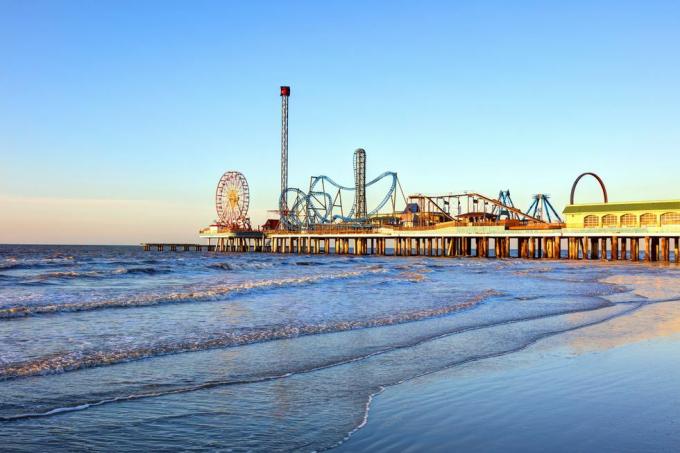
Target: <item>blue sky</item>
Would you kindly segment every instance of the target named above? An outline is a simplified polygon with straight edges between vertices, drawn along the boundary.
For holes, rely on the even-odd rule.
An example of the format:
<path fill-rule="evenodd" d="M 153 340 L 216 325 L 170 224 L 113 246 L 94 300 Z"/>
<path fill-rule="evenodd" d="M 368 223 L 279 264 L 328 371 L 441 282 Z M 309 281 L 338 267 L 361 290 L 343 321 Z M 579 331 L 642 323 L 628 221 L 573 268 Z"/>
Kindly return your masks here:
<path fill-rule="evenodd" d="M 0 242 L 133 243 L 148 240 L 196 240 L 196 229 L 214 220 L 214 186 L 224 170 L 242 170 L 251 184 L 253 221 L 261 224 L 277 203 L 279 179 L 280 84 L 290 84 L 290 185 L 305 187 L 311 175 L 325 174 L 351 184 L 353 149 L 366 148 L 368 178 L 387 170 L 397 171 L 405 193 L 474 190 L 493 195 L 509 187 L 517 204 L 526 209 L 533 193 L 549 193 L 560 210 L 566 202 L 572 181 L 582 171 L 595 171 L 605 179 L 612 200 L 680 198 L 680 57 L 680 3 L 608 1 L 558 2 L 156 2 L 0 1 Z M 595 182 L 585 180 L 577 195 L 580 201 L 598 200 Z"/>

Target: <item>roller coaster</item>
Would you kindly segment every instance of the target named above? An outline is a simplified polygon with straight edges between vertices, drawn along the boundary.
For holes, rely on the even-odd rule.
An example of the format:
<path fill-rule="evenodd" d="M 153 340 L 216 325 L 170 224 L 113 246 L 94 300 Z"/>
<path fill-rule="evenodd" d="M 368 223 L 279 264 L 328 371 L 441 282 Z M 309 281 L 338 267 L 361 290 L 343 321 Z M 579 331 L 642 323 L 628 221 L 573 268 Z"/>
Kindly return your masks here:
<path fill-rule="evenodd" d="M 388 189 L 377 204 L 363 215 L 358 208 L 358 199 L 361 203 L 360 197 L 356 197 L 357 188 L 340 184 L 328 176 L 324 175 L 310 177 L 309 191 L 305 192 L 298 188 L 289 187 L 281 196 L 281 205 L 287 204 L 281 218 L 285 229 L 312 229 L 316 226 L 325 224 L 340 223 L 361 227 L 369 224 L 372 217 L 380 213 L 383 208 L 390 203 L 391 213 L 396 213 L 397 194 L 400 193 L 405 198 L 396 172 L 387 171 L 365 184 L 365 189 L 373 186 L 383 180 L 388 180 Z M 348 210 L 343 203 L 342 191 L 354 193 L 351 206 Z"/>
<path fill-rule="evenodd" d="M 431 196 L 420 194 L 405 197 L 396 172 L 387 171 L 366 183 L 366 151 L 361 148 L 354 151 L 354 187 L 343 185 L 325 175 L 311 176 L 307 192 L 299 188 L 288 186 L 288 103 L 291 87 L 281 86 L 282 109 L 281 152 L 281 188 L 278 212 L 279 216 L 278 227 L 287 230 L 309 230 L 320 229 L 327 225 L 338 224 L 351 228 L 355 227 L 362 228 L 379 224 L 384 225 L 420 227 L 445 222 L 460 224 L 497 224 L 501 222 L 508 224 L 524 223 L 545 224 L 560 224 L 562 220 L 549 201 L 547 195 L 537 194 L 526 213 L 515 207 L 508 190 L 500 191 L 497 199 L 474 193 L 435 195 Z M 384 180 L 388 183 L 387 190 L 372 209 L 367 208 L 367 189 Z M 405 209 L 397 211 L 397 188 L 402 193 Z M 343 190 L 346 200 L 351 192 L 352 203 L 348 210 L 343 201 Z M 390 213 L 380 212 L 391 200 Z M 456 212 L 451 211 L 452 206 L 456 207 Z"/>
<path fill-rule="evenodd" d="M 548 200 L 550 196 L 543 194 L 538 194 L 533 197 L 533 202 L 525 213 L 514 205 L 509 190 L 501 190 L 497 198 L 492 198 L 476 192 L 454 193 L 434 195 L 414 194 L 409 196 L 409 209 L 416 214 L 409 223 L 413 226 L 430 226 L 443 222 L 455 222 L 462 225 L 480 224 L 501 224 L 514 225 L 530 223 L 534 225 L 541 224 L 552 226 L 562 224 L 562 219 Z"/>

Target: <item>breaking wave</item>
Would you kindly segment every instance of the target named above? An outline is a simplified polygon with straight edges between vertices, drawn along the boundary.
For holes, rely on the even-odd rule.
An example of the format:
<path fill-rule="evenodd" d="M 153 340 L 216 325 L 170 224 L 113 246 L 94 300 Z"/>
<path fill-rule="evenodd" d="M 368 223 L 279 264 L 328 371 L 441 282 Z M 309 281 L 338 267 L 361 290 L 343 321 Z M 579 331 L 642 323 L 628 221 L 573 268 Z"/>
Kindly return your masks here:
<path fill-rule="evenodd" d="M 208 268 L 222 270 L 230 271 L 249 270 L 253 270 L 268 269 L 274 267 L 274 263 L 244 263 L 224 262 L 219 263 L 214 263 L 207 265 Z"/>
<path fill-rule="evenodd" d="M 207 289 L 184 292 L 175 292 L 159 295 L 142 295 L 133 297 L 107 300 L 95 300 L 84 302 L 77 302 L 66 304 L 54 304 L 30 306 L 26 305 L 4 308 L 0 308 L 0 319 L 9 319 L 37 315 L 67 312 L 78 312 L 112 308 L 123 308 L 149 306 L 170 303 L 202 301 L 209 300 L 232 293 L 275 287 L 282 287 L 303 285 L 328 280 L 358 277 L 371 273 L 377 273 L 384 272 L 384 268 L 372 266 L 366 269 L 332 274 L 324 274 L 309 276 L 266 280 L 250 281 L 238 284 L 211 287 Z"/>
<path fill-rule="evenodd" d="M 171 270 L 167 268 L 143 267 L 133 267 L 131 268 L 121 268 L 117 269 L 112 273 L 117 274 L 139 274 L 152 275 L 170 273 Z"/>
<path fill-rule="evenodd" d="M 51 272 L 43 274 L 38 275 L 31 278 L 38 280 L 59 279 L 91 278 L 99 278 L 105 275 L 103 272 L 97 271 L 85 271 L 81 272 L 75 271 L 61 271 L 57 272 Z"/>
<path fill-rule="evenodd" d="M 9 422 L 17 420 L 52 416 L 67 412 L 78 411 L 107 404 L 198 391 L 223 386 L 255 383 L 283 379 L 296 375 L 309 373 L 361 361 L 395 351 L 413 347 L 468 331 L 488 328 L 504 324 L 512 324 L 537 319 L 563 315 L 567 312 L 499 322 L 462 328 L 417 339 L 413 341 L 389 346 L 369 353 L 332 360 L 307 367 L 282 371 L 281 373 L 224 380 L 212 380 L 191 385 L 150 392 L 143 392 L 94 400 L 73 403 L 67 406 L 61 406 L 41 412 L 30 412 L 4 416 L 0 416 L 0 421 Z M 648 304 L 643 302 L 630 302 L 623 305 L 629 305 L 622 310 L 576 325 L 530 335 L 522 341 L 504 350 L 488 352 L 482 352 L 450 361 L 444 361 L 438 367 L 401 378 L 396 381 L 379 384 L 375 390 L 369 394 L 364 407 L 364 415 L 360 423 L 335 445 L 341 444 L 366 424 L 373 397 L 389 387 L 446 369 L 477 361 L 509 354 L 520 351 L 545 338 L 599 324 L 631 313 Z M 677 299 L 652 301 L 651 303 L 677 301 Z M 584 310 L 586 311 L 597 310 L 598 308 Z"/>
<path fill-rule="evenodd" d="M 49 374 L 54 374 L 86 368 L 111 365 L 124 362 L 172 354 L 201 351 L 211 349 L 245 345 L 255 343 L 352 330 L 387 326 L 437 317 L 472 308 L 490 297 L 501 294 L 493 290 L 487 290 L 464 301 L 436 308 L 416 310 L 379 316 L 371 319 L 347 320 L 316 324 L 284 325 L 269 327 L 236 329 L 219 335 L 198 340 L 164 343 L 134 348 L 108 351 L 79 351 L 52 355 L 33 360 L 10 364 L 0 365 L 0 380 Z"/>
<path fill-rule="evenodd" d="M 298 266 L 318 266 L 326 264 L 319 261 L 302 261 L 288 262 L 284 261 L 280 262 L 237 262 L 232 261 L 228 262 L 211 263 L 206 266 L 211 269 L 230 271 L 254 270 L 269 269 L 279 266 L 295 265 Z"/>
<path fill-rule="evenodd" d="M 0 271 L 9 270 L 26 270 L 46 268 L 63 267 L 74 266 L 76 263 L 69 261 L 59 261 L 49 260 L 47 261 L 25 262 L 17 262 L 11 261 L 3 263 L 0 263 Z"/>
<path fill-rule="evenodd" d="M 120 267 L 112 270 L 68 271 L 58 271 L 42 273 L 42 274 L 22 276 L 7 276 L 19 281 L 20 284 L 30 286 L 56 280 L 91 279 L 101 279 L 114 278 L 123 275 L 137 275 L 141 274 L 150 276 L 153 275 L 170 273 L 172 271 L 168 268 L 148 267 L 132 267 L 126 268 Z"/>

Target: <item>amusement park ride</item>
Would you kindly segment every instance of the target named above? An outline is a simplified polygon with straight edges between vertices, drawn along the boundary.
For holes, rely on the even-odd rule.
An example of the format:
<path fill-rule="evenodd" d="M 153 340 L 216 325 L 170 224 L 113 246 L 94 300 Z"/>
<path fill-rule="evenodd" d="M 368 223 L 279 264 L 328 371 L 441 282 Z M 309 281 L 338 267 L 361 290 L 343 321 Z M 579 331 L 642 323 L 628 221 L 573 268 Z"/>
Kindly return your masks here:
<path fill-rule="evenodd" d="M 216 209 L 218 218 L 214 224 L 199 231 L 199 236 L 207 240 L 209 244 L 143 243 L 144 250 L 204 250 L 219 252 L 253 252 L 411 256 L 426 256 L 546 259 L 660 261 L 680 263 L 680 200 L 635 201 L 610 203 L 604 183 L 596 173 L 584 172 L 575 180 L 571 189 L 570 204 L 564 208 L 564 221 L 544 193 L 535 194 L 528 210 L 522 211 L 515 205 L 508 190 L 501 190 L 496 198 L 473 192 L 428 195 L 420 194 L 405 196 L 396 172 L 388 171 L 366 182 L 366 150 L 359 148 L 353 154 L 354 185 L 343 185 L 326 175 L 312 176 L 306 191 L 288 185 L 288 104 L 291 87 L 283 86 L 280 92 L 282 101 L 281 158 L 281 189 L 278 196 L 277 218 L 269 220 L 255 231 L 248 218 L 249 188 L 245 176 L 238 171 L 228 171 L 220 178 L 216 192 Z M 574 195 L 579 181 L 586 176 L 594 177 L 602 189 L 603 202 L 574 204 Z M 377 202 L 369 208 L 369 188 Z M 403 201 L 403 207 L 397 205 L 399 195 Z"/>
<path fill-rule="evenodd" d="M 354 152 L 354 186 L 341 185 L 327 175 L 312 176 L 307 191 L 288 186 L 288 111 L 290 88 L 284 85 L 281 89 L 282 106 L 281 155 L 281 191 L 279 201 L 279 228 L 291 231 L 306 231 L 327 229 L 333 225 L 341 225 L 348 228 L 368 228 L 384 225 L 403 227 L 421 227 L 447 222 L 459 224 L 508 224 L 519 225 L 528 223 L 558 226 L 563 221 L 544 194 L 535 194 L 533 203 L 527 212 L 523 212 L 515 207 L 508 190 L 500 192 L 498 198 L 494 199 L 477 193 L 470 193 L 426 196 L 421 194 L 405 197 L 396 172 L 387 171 L 366 183 L 366 151 L 360 148 Z M 387 190 L 377 197 L 378 203 L 369 210 L 367 206 L 367 189 L 379 186 L 384 179 L 387 183 Z M 404 208 L 397 209 L 398 194 L 403 200 Z M 451 211 L 452 206 L 456 206 L 456 212 Z"/>
<path fill-rule="evenodd" d="M 365 153 L 364 149 L 357 149 L 354 155 L 355 181 L 354 187 L 343 185 L 338 183 L 327 175 L 314 176 L 310 177 L 309 190 L 305 192 L 297 188 L 288 187 L 281 195 L 281 204 L 284 208 L 281 214 L 282 225 L 288 229 L 308 229 L 331 224 L 343 223 L 352 226 L 362 227 L 371 224 L 371 220 L 375 218 L 385 206 L 390 206 L 390 213 L 395 213 L 396 209 L 398 189 L 404 199 L 396 172 L 385 172 L 367 183 L 365 179 Z M 388 182 L 388 187 L 385 193 L 380 197 L 380 201 L 372 209 L 367 210 L 366 190 L 384 180 Z M 343 204 L 343 192 L 345 192 L 345 200 L 351 200 L 351 206 Z"/>
<path fill-rule="evenodd" d="M 250 201 L 249 188 L 246 178 L 242 173 L 235 171 L 228 171 L 223 174 L 218 183 L 216 191 L 216 210 L 218 217 L 216 224 L 217 226 L 237 230 L 247 230 L 251 229 L 250 220 L 247 216 Z"/>
<path fill-rule="evenodd" d="M 563 210 L 564 220 L 552 205 L 547 194 L 535 194 L 529 207 L 525 212 L 515 205 L 508 190 L 501 190 L 495 198 L 475 192 L 405 196 L 396 172 L 387 171 L 366 182 L 366 150 L 355 150 L 353 159 L 354 185 L 343 185 L 327 175 L 312 176 L 306 191 L 288 184 L 288 107 L 291 87 L 283 86 L 281 90 L 281 187 L 278 197 L 277 218 L 269 220 L 255 231 L 248 218 L 249 188 L 245 176 L 238 171 L 228 171 L 220 178 L 216 192 L 216 209 L 218 218 L 214 224 L 199 231 L 200 237 L 208 240 L 208 245 L 143 243 L 145 250 L 204 249 L 220 252 L 322 253 L 407 256 L 416 255 L 461 257 L 468 256 L 505 258 L 590 259 L 612 260 L 623 259 L 669 262 L 672 242 L 674 261 L 680 263 L 680 200 L 643 201 L 610 203 L 603 181 L 594 172 L 583 173 L 575 180 L 571 190 L 570 204 Z M 601 187 L 604 201 L 600 203 L 574 204 L 574 194 L 578 183 L 585 175 L 595 178 Z M 369 205 L 369 189 L 375 202 Z"/>
<path fill-rule="evenodd" d="M 278 201 L 278 220 L 270 219 L 264 228 L 291 231 L 317 231 L 331 228 L 338 225 L 348 228 L 368 228 L 387 225 L 398 227 L 424 227 L 445 223 L 460 225 L 497 225 L 520 226 L 524 224 L 535 224 L 558 227 L 562 224 L 562 219 L 549 201 L 549 195 L 536 194 L 529 209 L 525 213 L 515 206 L 508 190 L 501 190 L 497 198 L 488 197 L 475 192 L 456 194 L 432 195 L 417 194 L 405 196 L 396 172 L 387 171 L 366 182 L 366 151 L 360 148 L 355 151 L 353 160 L 354 186 L 340 184 L 327 175 L 312 176 L 306 191 L 288 184 L 288 108 L 291 91 L 287 85 L 280 88 L 281 101 L 281 190 Z M 226 171 L 219 180 L 216 193 L 216 207 L 218 218 L 214 225 L 226 230 L 238 231 L 251 230 L 250 220 L 247 216 L 249 203 L 249 189 L 245 175 L 236 171 Z M 373 193 L 376 204 L 368 208 L 367 191 L 377 192 L 381 186 L 384 192 Z M 400 199 L 404 205 L 397 206 Z"/>

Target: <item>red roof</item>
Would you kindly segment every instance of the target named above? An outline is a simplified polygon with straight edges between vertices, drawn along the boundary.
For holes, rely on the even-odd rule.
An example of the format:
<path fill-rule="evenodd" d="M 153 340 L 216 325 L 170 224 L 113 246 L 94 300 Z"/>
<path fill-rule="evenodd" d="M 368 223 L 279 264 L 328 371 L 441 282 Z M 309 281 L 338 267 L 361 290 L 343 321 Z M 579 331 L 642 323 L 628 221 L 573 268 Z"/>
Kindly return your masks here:
<path fill-rule="evenodd" d="M 269 230 L 274 230 L 278 229 L 280 223 L 279 219 L 269 219 L 262 225 L 262 229 Z"/>

